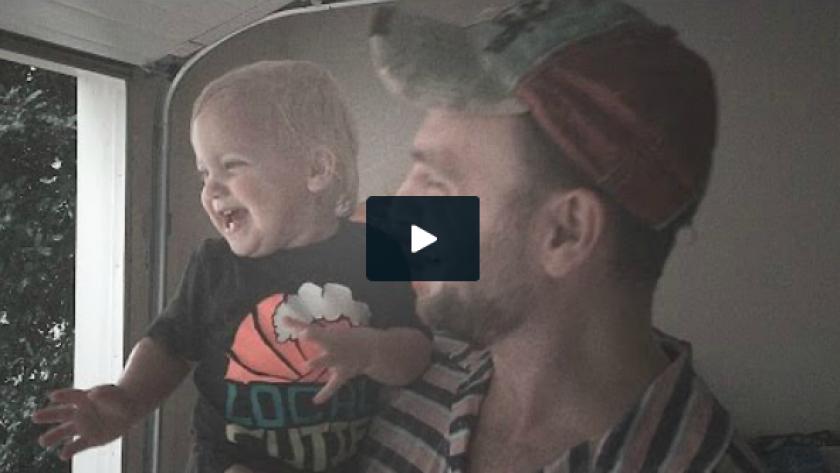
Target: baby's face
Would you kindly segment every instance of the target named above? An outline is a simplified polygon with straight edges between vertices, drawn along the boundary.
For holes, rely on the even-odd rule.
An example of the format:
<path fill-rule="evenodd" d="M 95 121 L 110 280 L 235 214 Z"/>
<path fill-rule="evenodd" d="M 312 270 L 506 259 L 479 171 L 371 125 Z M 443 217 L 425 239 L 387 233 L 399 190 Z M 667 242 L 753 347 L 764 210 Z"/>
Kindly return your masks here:
<path fill-rule="evenodd" d="M 286 156 L 268 113 L 259 113 L 260 106 L 245 107 L 222 100 L 222 103 L 208 103 L 192 124 L 191 138 L 196 157 L 196 164 L 203 181 L 201 196 L 202 205 L 214 226 L 228 242 L 233 252 L 239 256 L 254 257 L 267 255 L 279 249 L 299 245 L 302 210 L 314 198 L 306 186 L 306 160 L 295 156 Z"/>

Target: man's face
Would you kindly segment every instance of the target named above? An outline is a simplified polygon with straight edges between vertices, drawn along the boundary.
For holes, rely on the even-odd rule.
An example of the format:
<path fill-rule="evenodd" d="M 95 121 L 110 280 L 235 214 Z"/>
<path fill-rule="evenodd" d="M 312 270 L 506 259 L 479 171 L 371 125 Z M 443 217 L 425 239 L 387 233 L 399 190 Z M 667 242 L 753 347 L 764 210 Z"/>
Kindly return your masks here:
<path fill-rule="evenodd" d="M 527 252 L 527 227 L 532 210 L 519 208 L 520 196 L 527 191 L 521 159 L 517 154 L 522 152 L 520 138 L 523 117 L 490 117 L 430 111 L 415 137 L 412 165 L 397 194 L 408 196 L 443 196 L 476 195 L 480 200 L 480 280 L 476 282 L 415 282 L 418 295 L 417 311 L 420 317 L 431 326 L 448 331 L 479 344 L 488 344 L 516 328 L 523 319 L 522 314 L 533 291 Z"/>
<path fill-rule="evenodd" d="M 288 147 L 279 142 L 275 123 L 267 118 L 266 106 L 246 106 L 223 98 L 208 103 L 192 124 L 191 140 L 196 154 L 196 165 L 203 182 L 201 197 L 202 205 L 215 228 L 226 239 L 234 253 L 240 256 L 253 257 L 263 256 L 285 247 L 293 246 L 301 224 L 295 217 L 311 196 L 306 187 L 305 160 L 297 156 L 289 156 Z"/>

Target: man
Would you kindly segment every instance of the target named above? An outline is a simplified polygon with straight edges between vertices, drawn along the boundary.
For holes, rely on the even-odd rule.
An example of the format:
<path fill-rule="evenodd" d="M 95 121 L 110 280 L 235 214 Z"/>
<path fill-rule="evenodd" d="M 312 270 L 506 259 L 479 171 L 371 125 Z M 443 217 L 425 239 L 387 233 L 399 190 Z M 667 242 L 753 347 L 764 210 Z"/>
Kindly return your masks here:
<path fill-rule="evenodd" d="M 464 29 L 385 7 L 373 19 L 371 44 L 378 73 L 391 91 L 428 109 L 427 115 L 414 140 L 413 164 L 399 192 L 404 195 L 478 195 L 481 201 L 481 279 L 476 282 L 418 283 L 418 312 L 429 324 L 470 342 L 470 346 L 439 336 L 435 362 L 422 379 L 397 394 L 390 407 L 374 422 L 361 462 L 364 471 L 428 472 L 693 471 L 761 471 L 756 458 L 734 434 L 730 417 L 692 370 L 689 346 L 651 328 L 652 296 L 678 229 L 690 222 L 707 185 L 716 126 L 714 83 L 706 62 L 679 43 L 673 30 L 653 23 L 632 7 L 610 0 L 529 0 Z"/>

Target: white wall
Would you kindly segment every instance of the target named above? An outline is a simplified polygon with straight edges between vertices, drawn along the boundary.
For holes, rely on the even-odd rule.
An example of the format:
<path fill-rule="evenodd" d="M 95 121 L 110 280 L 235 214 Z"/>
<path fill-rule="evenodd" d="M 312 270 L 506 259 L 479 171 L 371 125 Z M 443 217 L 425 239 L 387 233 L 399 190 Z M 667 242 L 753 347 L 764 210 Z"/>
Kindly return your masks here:
<path fill-rule="evenodd" d="M 707 57 L 717 75 L 721 107 L 720 139 L 708 197 L 698 216 L 693 240 L 683 238 L 671 259 L 658 294 L 655 320 L 664 329 L 694 342 L 698 368 L 733 413 L 741 430 L 748 435 L 767 433 L 840 428 L 840 264 L 840 213 L 837 202 L 840 177 L 837 125 L 840 114 L 840 41 L 837 33 L 840 22 L 840 4 L 833 1 L 732 2 L 728 0 L 634 0 L 655 19 L 674 25 L 687 43 Z M 198 202 L 198 185 L 187 133 L 189 105 L 207 80 L 231 68 L 262 58 L 303 58 L 317 61 L 332 71 L 343 86 L 358 120 L 362 142 L 360 161 L 361 197 L 393 191 L 406 168 L 408 146 L 421 114 L 387 95 L 371 71 L 366 42 L 369 9 L 355 9 L 295 17 L 260 28 L 223 46 L 194 71 L 176 102 L 178 122 L 174 132 L 172 177 L 173 221 L 169 273 L 173 285 L 195 241 L 212 233 Z M 420 8 L 448 18 L 463 18 L 492 2 L 436 0 L 417 3 Z M 164 423 L 179 429 L 185 423 L 171 408 Z"/>

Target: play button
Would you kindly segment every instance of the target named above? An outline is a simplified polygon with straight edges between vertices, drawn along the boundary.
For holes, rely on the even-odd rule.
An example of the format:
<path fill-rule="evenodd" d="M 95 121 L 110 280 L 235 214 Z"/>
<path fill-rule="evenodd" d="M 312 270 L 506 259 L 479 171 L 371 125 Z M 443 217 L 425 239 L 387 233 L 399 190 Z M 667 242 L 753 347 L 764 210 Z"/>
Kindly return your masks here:
<path fill-rule="evenodd" d="M 411 253 L 414 254 L 434 243 L 438 240 L 436 236 L 415 225 L 411 225 Z"/>
<path fill-rule="evenodd" d="M 366 201 L 366 274 L 370 281 L 476 281 L 479 277 L 479 198 L 472 196 L 459 196 L 385 197 L 373 196 Z"/>

